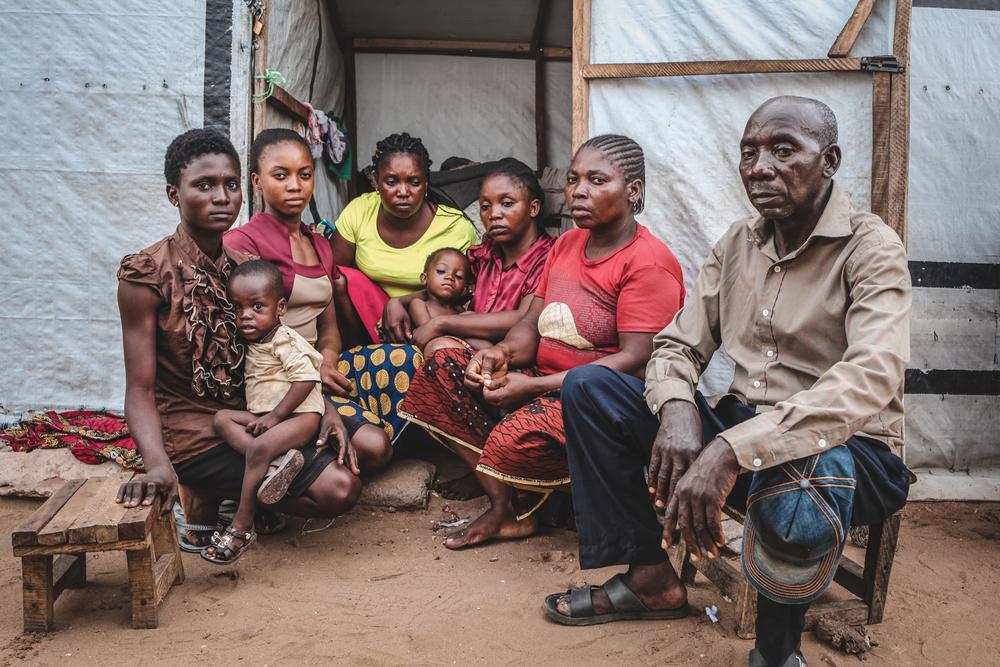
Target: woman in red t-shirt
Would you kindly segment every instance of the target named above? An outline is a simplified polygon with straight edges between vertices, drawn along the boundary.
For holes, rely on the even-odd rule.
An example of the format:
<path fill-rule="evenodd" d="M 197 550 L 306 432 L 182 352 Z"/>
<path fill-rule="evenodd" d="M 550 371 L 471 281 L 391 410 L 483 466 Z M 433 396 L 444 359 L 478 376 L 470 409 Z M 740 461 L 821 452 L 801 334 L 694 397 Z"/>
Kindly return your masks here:
<path fill-rule="evenodd" d="M 474 471 L 491 501 L 491 508 L 464 530 L 444 540 L 445 547 L 456 549 L 495 538 L 516 538 L 532 534 L 538 526 L 534 516 L 519 517 L 512 487 L 547 494 L 569 482 L 559 390 L 568 369 L 593 362 L 640 376 L 651 355 L 653 336 L 668 324 L 684 301 L 682 269 L 668 248 L 635 220 L 644 202 L 644 156 L 636 142 L 620 135 L 600 135 L 583 144 L 575 155 L 567 176 L 566 199 L 577 228 L 562 235 L 551 252 L 530 309 L 499 343 L 473 355 L 466 350 L 446 349 L 427 361 L 414 380 L 401 407 L 401 413 L 451 445 Z"/>

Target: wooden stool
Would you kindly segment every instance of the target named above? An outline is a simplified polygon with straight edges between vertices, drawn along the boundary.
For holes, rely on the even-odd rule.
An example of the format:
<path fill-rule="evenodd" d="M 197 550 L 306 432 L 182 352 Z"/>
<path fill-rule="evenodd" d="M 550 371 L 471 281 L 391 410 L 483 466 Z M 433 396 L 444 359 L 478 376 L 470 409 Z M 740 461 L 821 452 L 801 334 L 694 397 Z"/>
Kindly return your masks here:
<path fill-rule="evenodd" d="M 812 629 L 821 618 L 834 618 L 850 625 L 877 624 L 882 621 L 892 565 L 896 549 L 901 514 L 897 512 L 883 523 L 870 526 L 863 567 L 846 556 L 842 558 L 833 580 L 854 595 L 856 599 L 812 603 L 806 615 L 805 630 Z M 703 557 L 699 562 L 692 562 L 685 545 L 681 544 L 670 549 L 671 562 L 685 584 L 693 583 L 696 572 L 700 572 L 719 588 L 723 595 L 733 600 L 736 610 L 735 630 L 738 637 L 745 639 L 755 639 L 757 592 L 745 578 L 738 558 L 734 561 L 722 555 L 712 561 Z M 727 507 L 725 513 L 743 524 L 743 515 Z"/>
<path fill-rule="evenodd" d="M 66 588 L 80 588 L 86 584 L 86 553 L 113 550 L 126 552 L 131 592 L 131 624 L 133 628 L 157 628 L 157 606 L 173 584 L 183 583 L 184 575 L 172 512 L 161 516 L 159 498 L 150 506 L 129 509 L 114 501 L 122 478 L 117 477 L 68 481 L 12 533 L 13 555 L 22 559 L 24 630 L 29 633 L 52 630 L 54 602 Z"/>

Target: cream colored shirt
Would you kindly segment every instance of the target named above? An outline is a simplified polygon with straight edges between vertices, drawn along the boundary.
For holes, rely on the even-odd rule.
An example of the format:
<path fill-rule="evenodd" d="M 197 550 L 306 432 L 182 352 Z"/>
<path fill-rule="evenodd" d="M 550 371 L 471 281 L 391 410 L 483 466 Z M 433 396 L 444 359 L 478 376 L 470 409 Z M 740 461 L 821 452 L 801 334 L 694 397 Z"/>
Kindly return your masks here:
<path fill-rule="evenodd" d="M 319 368 L 322 362 L 322 356 L 297 331 L 281 324 L 268 342 L 247 345 L 245 361 L 245 373 L 247 410 L 256 414 L 264 414 L 274 409 L 287 393 L 293 382 L 308 381 L 316 382 L 314 388 L 304 401 L 294 409 L 292 413 L 324 412 L 324 401 L 321 391 Z"/>
<path fill-rule="evenodd" d="M 311 344 L 315 345 L 318 338 L 318 318 L 327 307 L 333 297 L 333 284 L 328 276 L 312 278 L 300 274 L 295 276 L 291 294 L 288 300 L 286 314 L 282 319 L 282 323 L 295 330 Z"/>
<path fill-rule="evenodd" d="M 904 372 L 908 361 L 911 288 L 905 249 L 898 236 L 874 214 L 854 210 L 847 195 L 836 185 L 814 231 L 800 248 L 779 259 L 770 223 L 760 217 L 733 225 L 709 253 L 694 289 L 672 323 L 654 337 L 654 352 L 647 367 L 645 397 L 655 415 L 666 400 L 677 399 L 691 401 L 699 378 L 715 350 L 722 345 L 735 362 L 735 377 L 729 392 L 757 408 L 759 415 L 720 434 L 731 445 L 743 469 L 764 469 L 839 446 L 854 434 L 872 437 L 901 453 L 902 441 Z"/>

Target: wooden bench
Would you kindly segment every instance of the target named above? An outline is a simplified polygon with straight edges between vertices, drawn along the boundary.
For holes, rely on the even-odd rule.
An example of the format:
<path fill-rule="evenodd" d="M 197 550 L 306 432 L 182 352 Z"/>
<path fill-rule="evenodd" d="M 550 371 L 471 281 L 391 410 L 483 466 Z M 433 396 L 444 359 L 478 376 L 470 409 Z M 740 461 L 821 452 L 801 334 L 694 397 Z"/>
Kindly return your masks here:
<path fill-rule="evenodd" d="M 133 628 L 157 628 L 157 607 L 172 585 L 182 583 L 184 575 L 172 512 L 161 514 L 159 498 L 150 506 L 129 509 L 115 502 L 116 493 L 123 479 L 116 477 L 68 481 L 12 533 L 13 552 L 22 562 L 24 632 L 42 632 L 52 630 L 55 600 L 66 588 L 82 588 L 86 583 L 86 559 L 88 553 L 102 551 L 125 551 L 131 592 L 131 624 Z"/>
<path fill-rule="evenodd" d="M 814 602 L 807 611 L 805 629 L 812 629 L 821 618 L 834 618 L 850 625 L 877 624 L 882 622 L 892 565 L 896 549 L 901 515 L 896 513 L 883 523 L 870 526 L 868 542 L 863 566 L 846 556 L 842 557 L 833 581 L 854 595 L 852 599 Z M 685 584 L 693 583 L 696 573 L 700 572 L 734 603 L 736 612 L 735 629 L 737 636 L 744 639 L 755 639 L 757 592 L 744 577 L 738 556 L 734 559 L 721 555 L 715 559 L 702 558 L 699 562 L 692 562 L 683 543 L 670 549 L 671 562 Z M 727 507 L 724 513 L 743 524 L 743 515 Z"/>

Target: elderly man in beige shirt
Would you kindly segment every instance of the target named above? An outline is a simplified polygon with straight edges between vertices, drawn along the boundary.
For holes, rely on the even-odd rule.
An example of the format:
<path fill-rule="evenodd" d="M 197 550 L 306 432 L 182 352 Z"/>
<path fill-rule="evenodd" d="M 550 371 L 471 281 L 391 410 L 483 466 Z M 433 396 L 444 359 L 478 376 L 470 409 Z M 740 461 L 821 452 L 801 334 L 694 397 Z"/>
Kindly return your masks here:
<path fill-rule="evenodd" d="M 903 242 L 876 215 L 853 208 L 847 195 L 833 180 L 841 161 L 835 114 L 824 104 L 805 97 L 779 97 L 767 101 L 749 118 L 740 146 L 740 172 L 748 197 L 760 215 L 733 225 L 710 251 L 691 295 L 672 323 L 656 337 L 644 380 L 599 367 L 574 369 L 563 386 L 562 397 L 582 568 L 627 564 L 630 570 L 598 587 L 583 587 L 546 597 L 545 611 L 552 620 L 568 625 L 587 625 L 625 619 L 669 619 L 687 614 L 687 592 L 667 561 L 665 549 L 682 536 L 695 559 L 716 557 L 724 543 L 720 513 L 724 503 L 746 512 L 743 570 L 758 592 L 757 647 L 750 653 L 750 665 L 803 665 L 799 642 L 807 607 L 829 584 L 841 556 L 848 527 L 879 522 L 904 505 L 911 477 L 898 455 L 901 446 L 903 377 L 909 354 L 910 281 Z M 720 346 L 735 360 L 735 377 L 727 395 L 711 403 L 695 390 L 701 375 Z M 656 512 L 665 512 L 662 529 Z"/>

